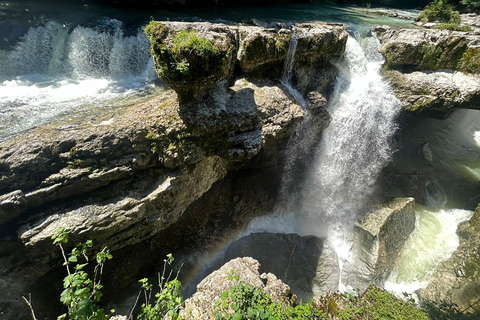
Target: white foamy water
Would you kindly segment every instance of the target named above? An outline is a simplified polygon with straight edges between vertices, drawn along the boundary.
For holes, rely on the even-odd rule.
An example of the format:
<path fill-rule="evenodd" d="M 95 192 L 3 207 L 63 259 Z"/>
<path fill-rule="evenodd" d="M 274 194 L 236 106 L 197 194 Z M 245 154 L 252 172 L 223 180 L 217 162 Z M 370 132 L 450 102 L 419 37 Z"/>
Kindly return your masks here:
<path fill-rule="evenodd" d="M 30 129 L 70 115 L 77 117 L 83 113 L 87 116 L 92 110 L 105 108 L 110 109 L 121 104 L 121 100 L 150 91 L 154 85 L 152 81 L 157 79 L 150 54 L 148 40 L 140 28 L 131 36 L 124 35 L 122 22 L 114 19 L 102 18 L 95 22 L 95 27 L 71 26 L 53 21 L 49 21 L 42 26 L 32 27 L 21 38 L 11 50 L 0 50 L 0 136 L 0 141 L 25 132 Z"/>
<path fill-rule="evenodd" d="M 416 225 L 415 229 L 405 244 L 404 248 L 392 273 L 385 284 L 385 288 L 396 293 L 400 296 L 405 292 L 411 294 L 417 290 L 428 285 L 429 276 L 432 275 L 439 263 L 449 258 L 455 251 L 459 244 L 459 239 L 456 233 L 457 228 L 460 223 L 468 220 L 473 216 L 473 211 L 457 209 L 443 210 L 434 210 L 417 204 L 416 209 Z"/>
<path fill-rule="evenodd" d="M 390 140 L 396 129 L 395 118 L 400 109 L 400 104 L 378 72 L 384 60 L 376 50 L 378 43 L 374 38 L 363 39 L 363 48 L 356 39 L 349 37 L 343 63 L 339 61 L 337 65 L 341 71 L 329 109 L 332 115 L 332 120 L 329 126 L 324 132 L 317 159 L 309 179 L 305 184 L 302 200 L 302 209 L 301 214 L 309 217 L 312 223 L 323 229 L 327 226 L 327 237 L 337 251 L 337 255 L 344 261 L 351 259 L 350 253 L 353 224 L 368 198 L 375 190 L 375 183 L 380 172 L 390 158 L 392 151 Z"/>

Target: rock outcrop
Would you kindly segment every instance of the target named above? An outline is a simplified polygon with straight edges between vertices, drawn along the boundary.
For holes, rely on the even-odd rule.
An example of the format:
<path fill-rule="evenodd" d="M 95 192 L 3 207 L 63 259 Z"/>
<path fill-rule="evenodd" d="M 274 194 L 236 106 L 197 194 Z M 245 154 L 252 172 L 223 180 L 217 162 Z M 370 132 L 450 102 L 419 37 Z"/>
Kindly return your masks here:
<path fill-rule="evenodd" d="M 246 74 L 239 68 L 222 80 L 227 71 L 206 84 L 208 93 L 200 100 L 179 100 L 171 90 L 147 102 L 116 113 L 109 119 L 102 119 L 93 123 L 56 123 L 34 129 L 25 135 L 0 143 L 0 253 L 1 286 L 12 289 L 0 294 L 0 311 L 7 317 L 21 318 L 24 304 L 20 296 L 33 292 L 38 317 L 55 316 L 56 303 L 63 276 L 61 253 L 51 244 L 51 237 L 60 225 L 72 230 L 71 242 L 76 243 L 90 238 L 98 248 L 108 245 L 115 258 L 110 264 L 110 280 L 104 279 L 106 296 L 110 293 L 108 281 L 115 282 L 115 292 L 160 267 L 164 255 L 179 249 L 195 248 L 217 239 L 224 233 L 239 227 L 251 217 L 268 211 L 273 207 L 280 184 L 279 172 L 283 166 L 286 146 L 296 124 L 303 120 L 304 111 L 278 79 L 255 78 L 250 71 Z M 240 27 L 246 35 L 248 27 L 222 26 L 201 23 L 184 26 L 198 37 L 234 45 L 234 49 L 225 51 L 225 56 L 238 63 L 237 41 Z M 323 108 L 328 97 L 325 91 L 318 91 L 332 85 L 326 77 L 325 83 L 315 85 L 310 94 L 312 103 L 306 108 L 312 108 L 318 133 L 328 125 L 328 114 Z M 346 41 L 346 32 L 342 26 L 322 26 L 318 24 L 315 28 L 336 34 L 339 42 Z M 320 52 L 322 65 L 331 70 L 326 59 L 331 56 Z M 274 56 L 263 64 L 262 68 L 270 63 L 278 65 L 278 56 Z M 163 37 L 166 31 L 161 28 L 149 35 Z M 180 29 L 172 22 L 171 28 L 178 34 Z M 257 34 L 259 27 L 252 27 L 251 34 Z M 274 30 L 282 36 L 288 31 Z M 274 31 L 264 31 L 266 37 Z"/>
<path fill-rule="evenodd" d="M 480 204 L 476 209 L 474 215 L 470 220 L 459 225 L 457 232 L 459 239 L 459 244 L 458 248 L 450 258 L 440 263 L 431 278 L 427 287 L 420 289 L 419 296 L 422 300 L 431 301 L 440 304 L 444 302 L 457 305 L 459 310 L 465 313 L 478 313 L 478 305 L 480 298 Z"/>
<path fill-rule="evenodd" d="M 380 52 L 385 56 L 385 68 L 382 73 L 392 86 L 396 95 L 402 103 L 404 110 L 415 112 L 432 111 L 450 111 L 457 108 L 480 109 L 480 38 L 479 34 L 441 30 L 411 29 L 397 29 L 377 26 L 373 31 L 381 42 Z"/>
<path fill-rule="evenodd" d="M 274 79 L 280 78 L 292 37 L 296 39 L 298 43 L 295 58 L 297 66 L 301 65 L 318 71 L 317 67 L 324 67 L 329 65 L 329 60 L 333 57 L 341 55 L 345 49 L 347 34 L 343 26 L 314 23 L 293 25 L 290 30 L 288 25 L 271 23 L 267 28 L 256 26 L 214 24 L 210 23 L 158 22 L 153 21 L 146 28 L 146 32 L 150 39 L 157 72 L 160 78 L 169 86 L 176 91 L 181 99 L 188 100 L 201 97 L 218 82 L 225 79 L 234 73 L 246 74 L 250 76 Z M 306 81 L 311 82 L 307 77 Z"/>
<path fill-rule="evenodd" d="M 209 275 L 198 284 L 196 293 L 190 298 L 186 300 L 184 306 L 180 312 L 183 319 L 191 319 L 200 320 L 215 319 L 214 311 L 216 306 L 217 301 L 221 298 L 223 292 L 227 291 L 239 282 L 244 282 L 258 288 L 262 288 L 271 298 L 273 302 L 284 303 L 287 305 L 293 305 L 297 298 L 291 294 L 289 286 L 279 279 L 272 273 L 259 273 L 261 265 L 258 261 L 250 257 L 232 259 L 220 268 Z M 240 277 L 238 280 L 229 280 L 232 274 Z"/>
<path fill-rule="evenodd" d="M 415 202 L 413 198 L 397 198 L 389 202 L 378 206 L 378 209 L 370 211 L 357 222 L 354 227 L 354 242 L 353 249 L 357 262 L 355 266 L 352 266 L 353 272 L 350 272 L 348 283 L 353 287 L 357 288 L 364 289 L 373 282 L 381 287 L 393 268 L 396 260 L 405 242 L 415 227 L 415 215 L 414 204 Z"/>

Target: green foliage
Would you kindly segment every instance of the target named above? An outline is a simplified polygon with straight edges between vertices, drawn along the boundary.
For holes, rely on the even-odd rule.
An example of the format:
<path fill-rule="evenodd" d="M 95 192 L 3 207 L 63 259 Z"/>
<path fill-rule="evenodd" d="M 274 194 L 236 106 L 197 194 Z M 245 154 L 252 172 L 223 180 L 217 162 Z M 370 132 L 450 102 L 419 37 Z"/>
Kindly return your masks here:
<path fill-rule="evenodd" d="M 421 21 L 425 23 L 428 22 L 433 22 L 437 21 L 445 23 L 460 24 L 460 15 L 456 12 L 454 10 L 453 6 L 449 4 L 449 0 L 435 0 L 428 4 L 416 19 L 417 21 Z"/>
<path fill-rule="evenodd" d="M 384 290 L 374 286 L 370 286 L 363 294 L 355 297 L 351 296 L 347 296 L 345 300 L 346 307 L 341 310 L 338 310 L 338 319 L 342 320 L 359 319 L 394 319 L 425 320 L 429 319 L 426 314 L 417 308 L 411 299 L 406 302 L 393 296 L 393 295 Z"/>
<path fill-rule="evenodd" d="M 63 246 L 68 243 L 71 231 L 62 227 L 57 230 L 56 234 L 52 236 L 53 244 L 59 246 L 61 249 L 68 275 L 63 279 L 63 291 L 60 297 L 60 301 L 68 308 L 68 312 L 58 317 L 58 319 L 99 320 L 109 319 L 103 309 L 97 306 L 97 304 L 102 296 L 101 290 L 103 286 L 100 284 L 104 263 L 113 258 L 106 246 L 96 254 L 96 260 L 97 264 L 94 270 L 94 276 L 92 280 L 84 269 L 87 267 L 89 260 L 87 253 L 88 249 L 92 248 L 93 244 L 91 240 L 79 244 L 73 248 L 67 259 Z M 84 259 L 83 263 L 79 262 Z"/>
<path fill-rule="evenodd" d="M 299 304 L 295 306 L 291 306 L 284 303 L 276 303 L 272 301 L 269 295 L 265 293 L 263 289 L 243 282 L 239 282 L 239 275 L 234 275 L 232 271 L 227 280 L 238 282 L 227 291 L 223 292 L 221 298 L 217 303 L 215 313 L 215 319 L 219 320 L 224 319 L 232 320 L 261 319 L 269 320 L 306 319 L 326 319 L 322 312 L 315 308 L 312 303 L 304 304 Z"/>
<path fill-rule="evenodd" d="M 198 56 L 204 56 L 212 54 L 219 54 L 220 50 L 216 47 L 208 40 L 204 38 L 198 37 L 196 30 L 181 30 L 174 36 L 173 41 L 173 46 L 172 51 L 176 54 L 180 54 L 186 52 L 190 54 L 194 54 Z"/>
<path fill-rule="evenodd" d="M 469 26 L 460 26 L 459 24 L 451 23 L 441 23 L 431 27 L 434 29 L 444 29 L 452 31 L 460 31 L 467 32 L 472 30 L 473 29 Z"/>
<path fill-rule="evenodd" d="M 429 315 L 430 319 L 441 320 L 448 320 L 452 319 L 461 320 L 474 320 L 479 319 L 480 314 L 480 310 L 476 310 L 475 314 L 469 313 L 465 313 L 461 311 L 457 305 L 452 303 L 446 302 L 441 302 L 435 303 L 437 302 L 426 301 L 423 305 L 422 310 Z"/>
<path fill-rule="evenodd" d="M 460 3 L 466 6 L 468 9 L 478 11 L 480 10 L 480 1 L 478 0 L 461 0 Z"/>
<path fill-rule="evenodd" d="M 166 266 L 171 265 L 174 260 L 173 256 L 170 253 L 164 261 L 164 267 L 162 275 L 159 275 L 159 292 L 155 294 L 155 299 L 152 303 L 152 295 L 153 285 L 149 283 L 148 279 L 146 278 L 139 280 L 144 296 L 145 302 L 141 307 L 140 313 L 137 317 L 138 320 L 153 320 L 162 319 L 166 317 L 173 320 L 180 319 L 178 312 L 183 303 L 183 299 L 181 295 L 181 282 L 177 279 L 178 275 L 174 279 L 170 280 L 172 273 L 170 272 L 169 276 L 165 279 Z"/>

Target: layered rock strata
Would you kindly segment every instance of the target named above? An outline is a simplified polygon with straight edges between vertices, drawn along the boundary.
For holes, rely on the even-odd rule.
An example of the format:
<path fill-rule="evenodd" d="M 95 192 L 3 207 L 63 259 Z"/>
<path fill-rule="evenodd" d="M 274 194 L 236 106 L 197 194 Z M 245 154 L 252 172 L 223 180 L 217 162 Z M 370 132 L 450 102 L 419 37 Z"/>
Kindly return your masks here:
<path fill-rule="evenodd" d="M 480 109 L 480 35 L 474 33 L 427 29 L 397 29 L 377 26 L 373 31 L 381 42 L 380 51 L 385 57 L 384 77 L 390 82 L 396 95 L 402 103 L 404 110 L 415 112 L 432 111 L 450 111 L 456 108 Z"/>
<path fill-rule="evenodd" d="M 12 289 L 1 293 L 0 310 L 6 316 L 21 317 L 23 303 L 21 296 L 33 291 L 35 298 L 44 302 L 37 306 L 38 316 L 52 316 L 61 286 L 63 274 L 61 253 L 51 243 L 51 237 L 60 225 L 72 229 L 71 244 L 90 239 L 96 244 L 92 251 L 107 245 L 113 251 L 115 259 L 110 264 L 110 280 L 105 280 L 106 296 L 137 280 L 160 265 L 165 253 L 205 245 L 244 223 L 251 216 L 263 213 L 271 209 L 278 193 L 286 146 L 296 124 L 302 120 L 305 112 L 276 77 L 258 78 L 249 70 L 235 67 L 248 65 L 238 53 L 239 44 L 246 42 L 248 37 L 239 38 L 239 34 L 265 34 L 264 45 L 269 43 L 268 33 L 289 34 L 281 29 L 259 31 L 258 27 L 236 26 L 201 24 L 180 24 L 197 38 L 214 39 L 224 30 L 234 47 L 227 56 L 235 66 L 226 73 L 207 82 L 202 100 L 182 100 L 171 90 L 147 102 L 113 114 L 111 118 L 77 124 L 57 123 L 34 129 L 27 134 L 0 143 L 0 228 L 1 232 L 0 245 L 1 286 Z M 328 88 L 334 79 L 325 77 L 325 82 L 312 86 L 308 107 L 317 121 L 315 131 L 318 135 L 328 124 L 328 114 L 323 108 L 326 102 Z M 347 36 L 343 26 L 300 26 L 309 30 L 313 43 L 322 44 L 323 32 L 337 36 L 339 55 Z M 317 48 L 318 68 L 322 65 L 331 70 L 327 60 L 333 53 L 321 51 L 332 46 L 326 44 Z M 276 50 L 262 65 L 284 65 Z M 177 26 L 159 30 L 159 38 L 164 39 L 164 32 L 181 33 Z M 110 292 L 108 281 L 115 282 L 115 289 Z M 219 36 L 221 46 L 225 39 Z"/>

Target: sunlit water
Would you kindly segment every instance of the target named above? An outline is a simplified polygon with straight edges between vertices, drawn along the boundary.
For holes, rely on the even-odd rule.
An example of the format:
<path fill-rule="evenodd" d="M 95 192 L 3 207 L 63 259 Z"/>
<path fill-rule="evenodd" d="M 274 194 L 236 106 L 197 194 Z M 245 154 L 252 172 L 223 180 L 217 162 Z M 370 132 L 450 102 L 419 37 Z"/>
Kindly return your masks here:
<path fill-rule="evenodd" d="M 457 227 L 461 222 L 467 221 L 473 216 L 473 211 L 457 209 L 443 210 L 434 210 L 417 204 L 416 209 L 416 224 L 415 229 L 407 241 L 399 258 L 400 263 L 397 264 L 389 278 L 384 285 L 386 289 L 397 293 L 400 295 L 404 293 L 414 294 L 419 289 L 428 286 L 428 277 L 433 274 L 438 264 L 451 256 L 457 248 L 459 244 L 459 239 L 456 233 Z"/>

